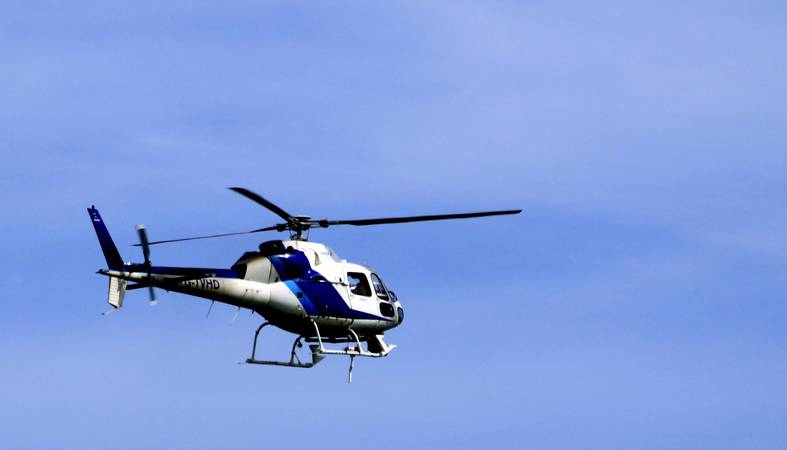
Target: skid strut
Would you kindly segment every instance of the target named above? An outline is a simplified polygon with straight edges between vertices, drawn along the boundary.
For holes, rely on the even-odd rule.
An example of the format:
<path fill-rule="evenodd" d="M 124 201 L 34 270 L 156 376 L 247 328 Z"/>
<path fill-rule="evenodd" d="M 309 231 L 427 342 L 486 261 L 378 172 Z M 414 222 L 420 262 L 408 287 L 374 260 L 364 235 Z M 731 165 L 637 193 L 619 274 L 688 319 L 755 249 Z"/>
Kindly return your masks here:
<path fill-rule="evenodd" d="M 341 350 L 325 348 L 318 324 L 311 320 L 317 337 L 298 336 L 295 340 L 292 347 L 289 361 L 256 360 L 256 349 L 260 332 L 270 322 L 265 322 L 259 326 L 255 333 L 251 357 L 245 361 L 249 364 L 268 365 L 303 368 L 312 368 L 328 355 L 344 355 L 350 357 L 350 362 L 348 378 L 348 382 L 352 383 L 352 373 L 354 365 L 354 358 L 357 356 L 378 358 L 387 356 L 396 346 L 383 344 L 380 336 L 373 337 L 378 340 L 378 347 L 382 348 L 380 352 L 371 352 L 363 348 L 360 338 L 354 330 L 348 328 L 347 347 Z M 312 357 L 312 362 L 301 362 L 295 350 L 302 347 L 302 339 L 308 343 L 317 343 L 309 346 Z"/>
<path fill-rule="evenodd" d="M 265 322 L 259 326 L 255 333 L 251 357 L 245 361 L 249 364 L 270 365 L 291 367 L 306 368 L 312 367 L 321 361 L 324 358 L 315 352 L 317 346 L 312 346 L 312 363 L 305 363 L 301 362 L 296 353 L 296 348 L 302 347 L 301 341 L 304 337 L 299 335 L 295 340 L 292 347 L 289 361 L 260 360 L 256 359 L 256 349 L 260 332 L 266 326 L 271 324 L 269 322 Z"/>

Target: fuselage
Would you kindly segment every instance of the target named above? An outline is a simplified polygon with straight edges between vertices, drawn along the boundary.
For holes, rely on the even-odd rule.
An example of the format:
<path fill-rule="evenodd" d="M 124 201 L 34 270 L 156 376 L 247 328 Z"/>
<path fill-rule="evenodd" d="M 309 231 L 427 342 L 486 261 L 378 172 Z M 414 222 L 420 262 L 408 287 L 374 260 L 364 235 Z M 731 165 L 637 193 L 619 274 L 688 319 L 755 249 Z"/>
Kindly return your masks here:
<path fill-rule="evenodd" d="M 377 335 L 400 324 L 403 319 L 403 309 L 395 294 L 387 289 L 380 278 L 371 268 L 342 260 L 328 247 L 320 243 L 299 240 L 277 241 L 261 243 L 258 251 L 244 253 L 230 269 L 213 269 L 146 266 L 138 264 L 126 264 L 122 271 L 106 271 L 106 275 L 115 276 L 144 284 L 150 280 L 154 286 L 168 290 L 205 298 L 253 310 L 277 327 L 304 336 L 315 336 L 315 322 L 324 338 L 346 337 L 350 328 L 361 336 Z"/>

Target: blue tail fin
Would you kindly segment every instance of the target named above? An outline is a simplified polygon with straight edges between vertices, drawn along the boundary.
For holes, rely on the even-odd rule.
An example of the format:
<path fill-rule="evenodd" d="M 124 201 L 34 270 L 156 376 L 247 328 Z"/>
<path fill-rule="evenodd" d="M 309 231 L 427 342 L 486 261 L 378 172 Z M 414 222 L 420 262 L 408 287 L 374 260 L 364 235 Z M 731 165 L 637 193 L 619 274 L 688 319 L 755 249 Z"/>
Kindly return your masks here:
<path fill-rule="evenodd" d="M 98 210 L 94 206 L 88 209 L 88 211 L 90 216 L 103 252 L 110 270 L 122 270 L 123 266 L 123 261 L 108 231 L 108 230 L 101 217 Z"/>

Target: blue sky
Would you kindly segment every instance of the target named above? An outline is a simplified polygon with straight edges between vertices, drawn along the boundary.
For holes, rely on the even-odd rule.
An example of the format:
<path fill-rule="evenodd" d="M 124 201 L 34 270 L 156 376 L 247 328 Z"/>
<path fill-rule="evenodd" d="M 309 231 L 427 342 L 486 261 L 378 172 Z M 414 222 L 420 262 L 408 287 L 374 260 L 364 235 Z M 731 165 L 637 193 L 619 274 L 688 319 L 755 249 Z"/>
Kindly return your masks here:
<path fill-rule="evenodd" d="M 230 2 L 5 2 L 0 5 L 0 126 L 3 245 L 0 328 L 0 447 L 7 448 L 673 448 L 785 448 L 787 409 L 787 243 L 786 8 L 781 2 L 427 2 Z M 342 257 L 374 266 L 407 306 L 407 321 L 386 338 L 400 347 L 385 360 L 357 361 L 353 385 L 346 384 L 347 360 L 331 359 L 308 371 L 243 366 L 259 318 L 218 305 L 206 321 L 207 302 L 168 293 L 151 309 L 142 293 L 130 293 L 123 311 L 104 318 L 106 279 L 93 274 L 104 262 L 84 208 L 97 204 L 126 259 L 140 260 L 133 225 L 144 222 L 152 239 L 255 228 L 275 223 L 277 218 L 225 188 L 247 186 L 295 213 L 341 218 L 523 208 L 520 217 L 315 231 L 311 239 L 329 243 Z M 151 258 L 160 265 L 228 265 L 264 238 L 246 237 L 156 247 Z M 264 337 L 269 356 L 286 355 L 290 337 L 281 331 Z"/>

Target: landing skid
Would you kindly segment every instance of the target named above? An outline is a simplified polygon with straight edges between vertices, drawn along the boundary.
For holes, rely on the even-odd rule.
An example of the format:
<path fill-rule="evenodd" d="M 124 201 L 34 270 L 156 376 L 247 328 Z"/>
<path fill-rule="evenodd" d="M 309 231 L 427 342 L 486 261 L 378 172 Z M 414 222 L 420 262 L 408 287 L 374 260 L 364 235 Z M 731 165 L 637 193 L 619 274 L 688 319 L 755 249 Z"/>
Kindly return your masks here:
<path fill-rule="evenodd" d="M 387 356 L 397 345 L 386 345 L 380 337 L 375 337 L 381 350 L 380 352 L 371 352 L 363 348 L 359 337 L 354 330 L 348 329 L 347 343 L 352 344 L 342 350 L 326 349 L 317 324 L 311 321 L 316 333 L 316 337 L 297 336 L 293 344 L 289 361 L 260 360 L 256 359 L 256 349 L 259 335 L 262 329 L 271 323 L 265 322 L 258 327 L 255 334 L 251 357 L 244 361 L 248 364 L 266 365 L 303 368 L 310 368 L 315 366 L 328 355 L 344 355 L 350 357 L 350 362 L 348 382 L 352 383 L 352 374 L 355 356 L 380 358 Z M 308 343 L 317 343 L 310 346 L 312 362 L 301 362 L 295 350 L 302 347 L 302 340 Z"/>

